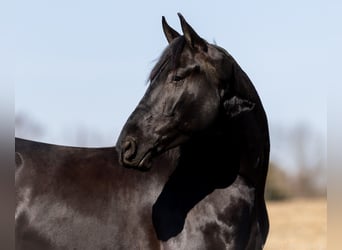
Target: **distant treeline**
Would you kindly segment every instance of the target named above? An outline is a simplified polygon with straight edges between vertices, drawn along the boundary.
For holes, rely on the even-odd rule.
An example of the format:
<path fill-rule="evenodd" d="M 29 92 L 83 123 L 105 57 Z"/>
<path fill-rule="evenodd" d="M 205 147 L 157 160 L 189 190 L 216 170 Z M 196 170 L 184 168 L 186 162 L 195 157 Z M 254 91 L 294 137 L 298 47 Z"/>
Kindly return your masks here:
<path fill-rule="evenodd" d="M 319 197 L 326 196 L 326 189 L 325 184 L 319 183 L 320 175 L 324 169 L 302 168 L 295 174 L 291 175 L 278 166 L 271 162 L 269 168 L 268 176 L 267 179 L 265 196 L 267 200 L 283 200 L 292 198 L 303 197 Z"/>

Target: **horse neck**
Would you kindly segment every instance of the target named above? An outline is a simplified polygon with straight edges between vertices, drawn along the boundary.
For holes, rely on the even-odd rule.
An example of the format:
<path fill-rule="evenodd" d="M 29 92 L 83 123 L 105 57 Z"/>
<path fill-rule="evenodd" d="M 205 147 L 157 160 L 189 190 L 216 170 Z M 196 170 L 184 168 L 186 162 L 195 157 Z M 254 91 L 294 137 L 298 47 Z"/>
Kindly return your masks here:
<path fill-rule="evenodd" d="M 238 140 L 242 148 L 241 150 L 248 155 L 242 155 L 243 161 L 242 165 L 252 164 L 245 160 L 249 158 L 249 152 L 257 155 L 258 161 L 257 165 L 254 170 L 244 167 L 243 166 L 242 173 L 258 185 L 261 193 L 263 195 L 266 179 L 268 169 L 270 145 L 269 136 L 269 131 L 267 117 L 259 96 L 253 84 L 245 72 L 241 68 L 234 59 L 233 68 L 233 82 L 232 92 L 239 97 L 255 103 L 254 109 L 250 112 L 239 117 L 235 122 L 235 129 L 239 131 Z"/>
<path fill-rule="evenodd" d="M 201 168 L 211 171 L 216 171 L 224 175 L 234 175 L 237 173 L 256 186 L 262 195 L 263 195 L 268 167 L 269 151 L 269 136 L 267 118 L 260 99 L 257 92 L 250 79 L 233 58 L 227 55 L 226 67 L 232 67 L 233 71 L 227 69 L 227 72 L 231 72 L 230 77 L 227 76 L 221 86 L 226 86 L 225 95 L 223 98 L 222 103 L 228 98 L 235 96 L 252 102 L 256 105 L 253 110 L 232 118 L 227 117 L 222 104 L 220 108 L 218 117 L 209 128 L 193 136 L 191 140 L 181 147 L 181 163 L 192 165 L 196 164 Z"/>

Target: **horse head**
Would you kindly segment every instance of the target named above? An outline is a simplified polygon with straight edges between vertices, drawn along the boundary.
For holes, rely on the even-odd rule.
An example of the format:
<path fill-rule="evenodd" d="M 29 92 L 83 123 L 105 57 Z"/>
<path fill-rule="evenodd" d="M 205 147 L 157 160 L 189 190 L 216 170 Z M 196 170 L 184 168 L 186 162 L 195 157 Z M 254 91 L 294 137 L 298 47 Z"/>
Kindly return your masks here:
<path fill-rule="evenodd" d="M 254 109 L 254 103 L 235 95 L 233 90 L 234 60 L 223 48 L 209 43 L 199 36 L 187 22 L 182 15 L 178 14 L 180 19 L 183 35 L 181 35 L 168 25 L 163 16 L 162 21 L 163 30 L 169 44 L 154 67 L 149 77 L 150 83 L 146 92 L 136 108 L 130 116 L 122 130 L 116 146 L 120 156 L 120 162 L 127 167 L 135 167 L 141 170 L 146 170 L 150 168 L 153 157 L 186 142 L 195 135 L 207 130 L 222 114 L 229 117 L 233 117 L 243 112 Z"/>

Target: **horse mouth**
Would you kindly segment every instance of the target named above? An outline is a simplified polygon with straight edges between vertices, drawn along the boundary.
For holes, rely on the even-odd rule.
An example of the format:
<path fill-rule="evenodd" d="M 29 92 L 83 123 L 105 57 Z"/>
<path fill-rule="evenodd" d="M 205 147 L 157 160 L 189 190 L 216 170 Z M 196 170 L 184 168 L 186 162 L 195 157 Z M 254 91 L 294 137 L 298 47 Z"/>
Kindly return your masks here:
<path fill-rule="evenodd" d="M 143 171 L 147 171 L 151 169 L 152 167 L 152 162 L 155 157 L 164 153 L 178 146 L 183 143 L 184 138 L 178 137 L 180 138 L 167 138 L 172 140 L 162 140 L 157 143 L 150 149 L 145 153 L 138 163 L 136 168 Z"/>
<path fill-rule="evenodd" d="M 119 160 L 120 164 L 127 168 L 131 168 L 143 171 L 149 171 L 152 167 L 153 159 L 158 156 L 175 147 L 176 147 L 184 142 L 184 138 L 188 138 L 186 137 L 172 136 L 163 136 L 148 148 L 143 149 L 136 144 L 135 140 L 129 139 L 125 139 L 130 143 L 123 144 L 123 150 L 121 150 Z"/>
<path fill-rule="evenodd" d="M 138 163 L 137 166 L 138 169 L 142 171 L 147 171 L 151 169 L 152 165 L 152 152 L 151 150 L 146 153 L 145 154 Z"/>

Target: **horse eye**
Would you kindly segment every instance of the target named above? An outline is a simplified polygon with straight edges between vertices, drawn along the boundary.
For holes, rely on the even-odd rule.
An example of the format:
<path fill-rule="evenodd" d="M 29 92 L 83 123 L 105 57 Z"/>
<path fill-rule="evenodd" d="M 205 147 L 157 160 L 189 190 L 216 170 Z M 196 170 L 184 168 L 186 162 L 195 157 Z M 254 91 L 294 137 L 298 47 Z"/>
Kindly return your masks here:
<path fill-rule="evenodd" d="M 173 78 L 173 81 L 177 82 L 182 80 L 183 78 L 177 75 L 176 74 Z"/>

